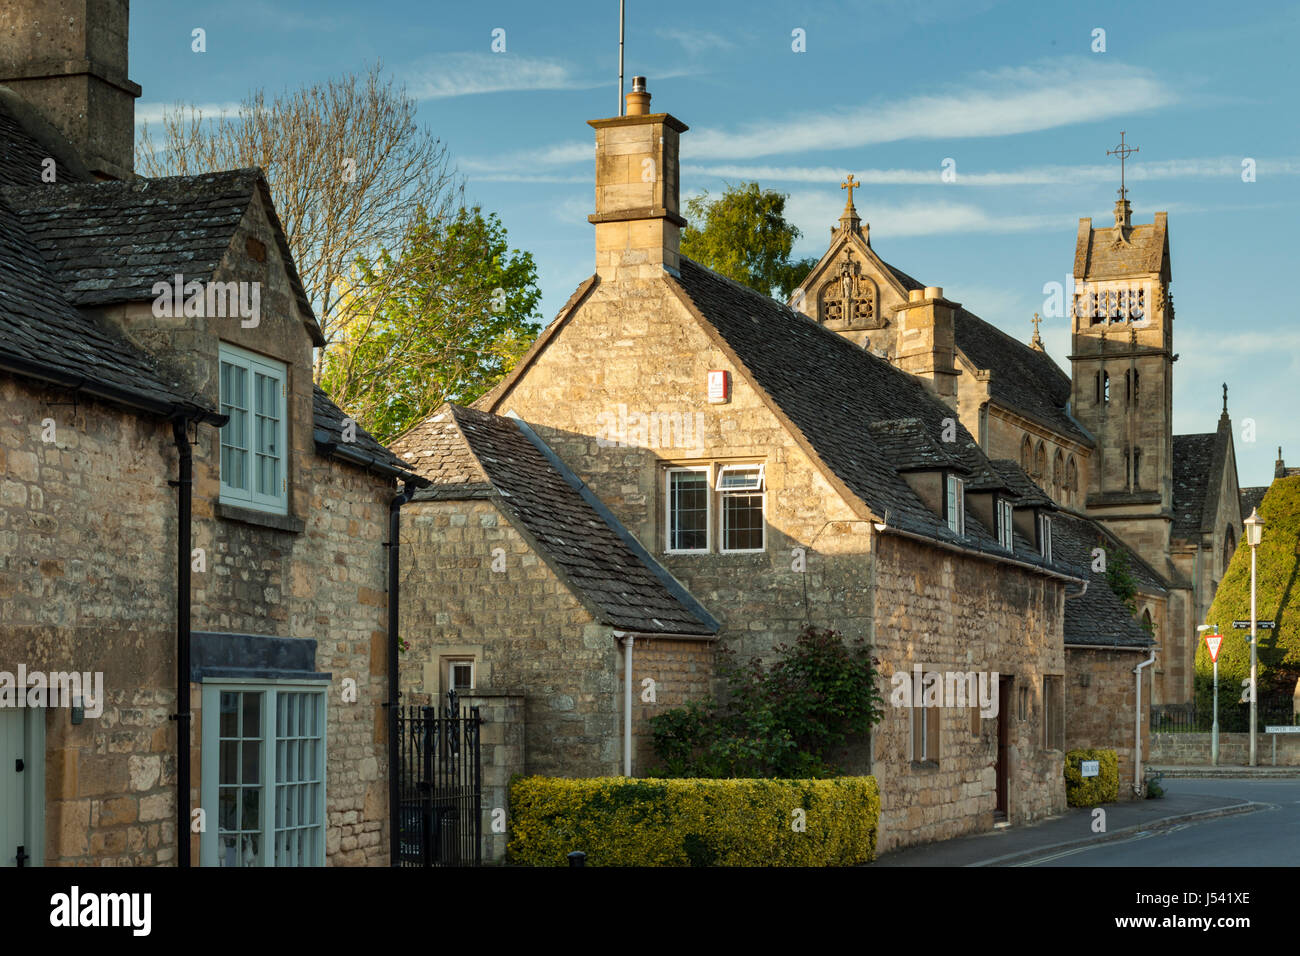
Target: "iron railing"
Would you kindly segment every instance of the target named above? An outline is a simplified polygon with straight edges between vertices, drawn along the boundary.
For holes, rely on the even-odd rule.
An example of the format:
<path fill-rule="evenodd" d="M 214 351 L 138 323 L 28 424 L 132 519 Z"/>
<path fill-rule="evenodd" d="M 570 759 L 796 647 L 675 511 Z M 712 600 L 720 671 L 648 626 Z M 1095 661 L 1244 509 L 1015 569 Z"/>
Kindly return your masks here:
<path fill-rule="evenodd" d="M 399 865 L 405 867 L 476 866 L 481 864 L 481 800 L 482 786 L 479 707 L 460 708 L 454 690 L 443 708 L 410 706 L 398 709 L 399 797 Z"/>

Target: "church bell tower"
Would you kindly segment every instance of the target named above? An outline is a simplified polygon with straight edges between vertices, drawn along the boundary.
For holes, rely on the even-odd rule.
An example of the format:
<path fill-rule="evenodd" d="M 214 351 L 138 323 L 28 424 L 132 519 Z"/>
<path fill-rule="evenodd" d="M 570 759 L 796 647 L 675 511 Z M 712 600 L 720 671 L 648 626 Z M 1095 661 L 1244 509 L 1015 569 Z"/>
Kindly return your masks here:
<path fill-rule="evenodd" d="M 1111 153 L 1121 159 L 1121 188 L 1114 208 L 1114 225 L 1094 228 L 1091 219 L 1080 219 L 1075 255 L 1072 327 L 1072 414 L 1096 439 L 1085 504 L 1085 511 L 1108 526 L 1156 569 L 1168 573 L 1170 536 L 1173 516 L 1172 347 L 1173 304 L 1169 289 L 1171 272 L 1166 212 L 1155 212 L 1153 223 L 1133 225 L 1122 164 L 1137 148 L 1126 144 L 1122 141 Z"/>

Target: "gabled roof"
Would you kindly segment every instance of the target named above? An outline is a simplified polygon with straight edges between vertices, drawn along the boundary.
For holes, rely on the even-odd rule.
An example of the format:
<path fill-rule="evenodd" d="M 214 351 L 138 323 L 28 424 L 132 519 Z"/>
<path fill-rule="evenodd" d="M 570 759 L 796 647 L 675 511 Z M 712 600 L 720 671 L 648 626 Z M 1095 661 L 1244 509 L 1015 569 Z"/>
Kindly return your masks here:
<path fill-rule="evenodd" d="M 52 171 L 58 183 L 82 183 L 95 181 L 93 175 L 61 133 L 41 117 L 33 107 L 7 87 L 0 87 L 0 186 L 33 186 L 43 184 L 42 176 L 47 170 L 47 158 L 55 161 Z"/>
<path fill-rule="evenodd" d="M 93 306 L 154 299 L 153 285 L 181 273 L 185 282 L 211 280 L 255 194 L 260 194 L 304 322 L 317 347 L 325 344 L 274 209 L 267 184 L 260 171 L 254 168 L 193 176 L 4 188 L 0 195 L 22 220 L 28 233 L 74 306 Z"/>
<path fill-rule="evenodd" d="M 843 491 L 863 504 L 888 526 L 1000 559 L 1010 558 L 1050 570 L 1036 550 L 1019 541 L 1013 556 L 1000 546 L 995 535 L 967 513 L 965 537 L 953 533 L 941 517 L 929 509 L 901 476 L 888 444 L 873 438 L 872 424 L 912 418 L 932 438 L 955 426 L 957 441 L 942 444 L 943 451 L 982 481 L 997 482 L 989 462 L 951 408 L 935 397 L 915 378 L 788 307 L 682 257 L 679 278 L 669 278 L 690 310 L 749 378 L 798 439 L 803 439 L 814 460 L 824 463 Z"/>
<path fill-rule="evenodd" d="M 642 634 L 711 636 L 720 626 L 676 580 L 638 544 L 632 535 L 525 425 L 517 420 L 457 405 L 446 405 L 393 443 L 393 449 L 408 465 L 430 479 L 431 487 L 416 494 L 414 501 L 474 498 L 492 498 L 520 531 L 535 542 L 543 558 L 598 620 L 617 629 Z"/>
<path fill-rule="evenodd" d="M 1243 522 L 1252 512 L 1257 510 L 1269 486 L 1240 488 L 1240 512 Z"/>
<path fill-rule="evenodd" d="M 1066 645 L 1096 645 L 1143 648 L 1153 645 L 1153 640 L 1109 586 L 1105 573 L 1092 570 L 1093 564 L 1092 551 L 1099 547 L 1108 547 L 1112 553 L 1123 552 L 1140 586 L 1146 591 L 1162 594 L 1167 590 L 1153 570 L 1117 538 L 1093 520 L 1073 514 L 1059 513 L 1052 518 L 1052 543 L 1054 555 L 1089 583 L 1082 595 L 1070 594 L 1065 602 L 1064 635 Z"/>
<path fill-rule="evenodd" d="M 954 315 L 955 346 L 975 367 L 990 371 L 990 395 L 996 403 L 1009 410 L 1088 447 L 1094 446 L 1094 439 L 1065 411 L 1071 397 L 1071 380 L 1047 354 L 1021 342 L 964 308 L 959 308 Z M 883 263 L 907 291 L 923 289 L 925 284 L 887 263 Z"/>
<path fill-rule="evenodd" d="M 359 425 L 355 426 L 354 441 L 345 440 L 346 416 L 318 385 L 313 385 L 314 441 L 318 452 L 327 457 L 334 457 L 379 473 L 386 477 L 402 479 L 422 488 L 428 481 L 373 437 Z"/>
<path fill-rule="evenodd" d="M 1223 481 L 1222 473 L 1230 453 L 1231 430 L 1225 415 L 1217 432 L 1173 436 L 1173 500 L 1174 520 L 1171 532 L 1174 538 L 1189 539 L 1203 533 L 1213 532 Z"/>
<path fill-rule="evenodd" d="M 993 469 L 1002 479 L 1006 488 L 1015 499 L 1017 507 L 1054 507 L 1052 499 L 1036 485 L 1014 460 L 1006 459 L 993 459 L 990 463 Z"/>
<path fill-rule="evenodd" d="M 109 401 L 163 415 L 179 409 L 213 415 L 217 412 L 204 400 L 189 393 L 114 328 L 80 314 L 62 295 L 59 284 L 26 236 L 24 228 L 4 202 L 0 200 L 0 366 L 18 374 L 92 394 Z"/>
<path fill-rule="evenodd" d="M 870 422 L 867 427 L 880 449 L 891 461 L 896 471 L 947 470 L 968 474 L 970 469 L 953 455 L 946 451 L 931 435 L 918 417 Z"/>
<path fill-rule="evenodd" d="M 1166 212 L 1155 212 L 1153 223 L 1133 225 L 1127 231 L 1126 241 L 1117 241 L 1116 227 L 1112 226 L 1093 228 L 1091 218 L 1079 220 L 1073 276 L 1086 280 L 1098 280 L 1167 273 L 1169 266 L 1169 256 Z"/>

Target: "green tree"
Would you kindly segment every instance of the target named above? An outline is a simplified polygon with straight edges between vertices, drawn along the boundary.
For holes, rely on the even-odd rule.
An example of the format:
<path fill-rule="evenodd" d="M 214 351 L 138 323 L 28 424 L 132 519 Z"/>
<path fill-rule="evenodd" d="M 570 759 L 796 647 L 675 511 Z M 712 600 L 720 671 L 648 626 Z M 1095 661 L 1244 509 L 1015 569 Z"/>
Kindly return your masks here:
<path fill-rule="evenodd" d="M 531 253 L 510 249 L 506 229 L 495 213 L 485 215 L 477 205 L 443 218 L 419 210 L 395 255 L 384 248 L 373 262 L 359 259 L 342 295 L 336 345 L 326 353 L 321 386 L 379 441 L 389 441 L 415 424 L 445 401 L 467 404 L 488 391 L 512 369 L 539 332 L 537 271 Z"/>
<path fill-rule="evenodd" d="M 734 186 L 728 185 L 720 198 L 711 199 L 707 192 L 686 202 L 689 221 L 700 225 L 687 227 L 682 234 L 681 250 L 684 255 L 721 274 L 765 294 L 786 299 L 818 261 L 814 258 L 790 260 L 793 244 L 801 235 L 800 230 L 785 219 L 785 206 L 788 196 L 773 190 L 764 190 L 754 181 Z"/>

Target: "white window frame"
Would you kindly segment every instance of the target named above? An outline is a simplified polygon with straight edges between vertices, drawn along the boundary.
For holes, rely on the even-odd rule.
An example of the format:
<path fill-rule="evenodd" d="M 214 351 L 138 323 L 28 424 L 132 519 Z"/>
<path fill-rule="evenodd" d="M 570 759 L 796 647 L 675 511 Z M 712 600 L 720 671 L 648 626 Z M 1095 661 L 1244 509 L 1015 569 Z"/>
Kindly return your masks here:
<path fill-rule="evenodd" d="M 1041 513 L 1038 515 L 1039 527 L 1039 535 L 1040 553 L 1044 560 L 1050 563 L 1052 560 L 1052 536 L 1051 519 L 1048 515 Z"/>
<path fill-rule="evenodd" d="M 713 484 L 709 481 L 710 465 L 701 466 L 675 466 L 665 469 L 665 554 L 702 554 L 710 552 L 713 538 L 713 496 L 710 490 Z M 706 506 L 706 533 L 705 546 L 701 548 L 682 549 L 673 547 L 674 534 L 673 515 L 673 475 L 686 472 L 703 473 L 705 478 Z"/>
<path fill-rule="evenodd" d="M 202 681 L 201 805 L 205 812 L 205 827 L 200 837 L 200 866 L 219 866 L 220 698 L 223 692 L 240 693 L 252 692 L 261 694 L 259 723 L 262 743 L 261 764 L 259 777 L 262 796 L 260 806 L 260 844 L 256 866 L 275 866 L 275 852 L 278 788 L 283 782 L 276 775 L 279 736 L 277 698 L 278 693 L 315 693 L 319 708 L 318 781 L 319 787 L 314 809 L 318 821 L 313 866 L 324 866 L 328 821 L 326 809 L 328 745 L 328 681 L 223 679 Z"/>
<path fill-rule="evenodd" d="M 766 551 L 766 510 L 767 500 L 765 484 L 765 463 L 749 463 L 747 464 L 729 464 L 719 467 L 714 489 L 718 492 L 718 502 L 720 533 L 718 544 L 720 553 L 736 554 L 753 553 L 762 553 Z M 760 546 L 756 548 L 727 548 L 726 496 L 759 494 L 761 509 Z M 724 474 L 741 472 L 751 472 L 756 470 L 757 473 L 753 481 L 746 486 L 723 489 Z"/>
<path fill-rule="evenodd" d="M 470 670 L 469 684 L 467 690 L 475 690 L 477 674 L 475 665 L 476 661 L 470 658 L 445 658 L 446 668 L 446 677 L 447 691 L 455 688 L 454 669 L 458 666 L 468 666 Z"/>
<path fill-rule="evenodd" d="M 288 514 L 287 478 L 290 462 L 287 433 L 289 403 L 287 396 L 288 371 L 285 364 L 223 342 L 219 344 L 218 387 L 220 393 L 221 365 L 229 365 L 241 368 L 245 371 L 247 391 L 245 395 L 247 420 L 245 434 L 247 445 L 243 450 L 246 456 L 245 476 L 248 486 L 240 487 L 228 484 L 221 463 L 228 424 L 222 428 L 218 436 L 218 471 L 220 483 L 220 502 L 280 514 Z M 256 406 L 256 375 L 268 376 L 280 384 L 279 420 L 275 440 L 279 451 L 279 475 L 282 484 L 278 494 L 269 495 L 256 491 L 257 450 L 256 445 L 256 422 L 259 410 Z M 219 401 L 224 409 L 228 396 L 219 394 Z"/>
<path fill-rule="evenodd" d="M 946 492 L 945 517 L 949 528 L 957 535 L 964 536 L 964 480 L 957 476 L 949 474 L 946 478 Z"/>
<path fill-rule="evenodd" d="M 1013 550 L 1014 544 L 1014 508 L 1010 501 L 999 498 L 997 502 L 998 518 L 998 532 L 999 542 L 1006 550 Z"/>

